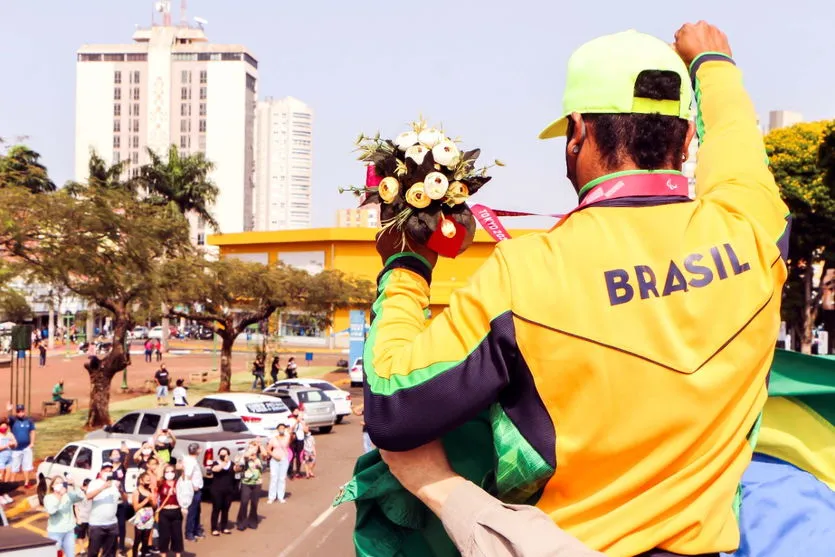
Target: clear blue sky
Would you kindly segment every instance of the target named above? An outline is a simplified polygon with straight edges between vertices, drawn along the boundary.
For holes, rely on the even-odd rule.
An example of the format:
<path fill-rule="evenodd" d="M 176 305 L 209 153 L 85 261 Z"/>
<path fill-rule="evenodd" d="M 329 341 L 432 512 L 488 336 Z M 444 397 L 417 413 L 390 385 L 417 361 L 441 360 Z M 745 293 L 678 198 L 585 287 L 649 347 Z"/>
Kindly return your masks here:
<path fill-rule="evenodd" d="M 831 37 L 835 6 L 820 0 L 763 3 L 734 0 L 667 1 L 653 0 L 498 1 L 492 0 L 355 1 L 319 0 L 189 0 L 188 15 L 208 19 L 207 34 L 214 43 L 244 43 L 259 59 L 259 97 L 292 95 L 310 104 L 316 112 L 314 139 L 314 226 L 333 225 L 335 208 L 351 206 L 354 198 L 335 192 L 340 185 L 363 182 L 363 171 L 350 150 L 359 130 L 393 136 L 420 113 L 463 139 L 465 146 L 481 146 L 485 160 L 500 157 L 508 166 L 493 171 L 494 179 L 477 199 L 496 208 L 554 212 L 571 207 L 577 201 L 564 177 L 562 141 L 538 142 L 537 132 L 558 113 L 566 61 L 574 47 L 598 35 L 633 28 L 670 40 L 682 22 L 703 19 L 719 24 L 727 34 L 761 116 L 771 109 L 800 110 L 807 119 L 835 118 L 835 74 L 826 62 L 835 58 L 835 42 Z M 4 75 L 0 89 L 0 137 L 28 134 L 31 146 L 42 154 L 54 180 L 60 184 L 72 177 L 74 144 L 75 50 L 84 43 L 129 42 L 135 24 L 148 25 L 152 6 L 151 0 L 4 0 L 0 14 L 0 50 L 3 54 Z M 173 0 L 177 20 L 180 0 Z"/>

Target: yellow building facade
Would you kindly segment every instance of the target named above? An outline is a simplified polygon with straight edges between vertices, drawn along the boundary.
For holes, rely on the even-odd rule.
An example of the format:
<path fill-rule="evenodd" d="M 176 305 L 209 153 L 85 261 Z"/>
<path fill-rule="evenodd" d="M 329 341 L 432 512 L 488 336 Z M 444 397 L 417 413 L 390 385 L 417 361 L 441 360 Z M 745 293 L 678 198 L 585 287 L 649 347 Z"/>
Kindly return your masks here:
<path fill-rule="evenodd" d="M 325 269 L 337 269 L 352 275 L 374 281 L 382 266 L 375 247 L 376 228 L 316 228 L 310 229 L 239 233 L 210 236 L 207 243 L 219 247 L 221 257 L 232 257 L 267 264 L 279 261 L 315 272 Z M 433 274 L 430 311 L 435 315 L 448 305 L 451 292 L 463 286 L 491 253 L 496 244 L 484 230 L 478 230 L 473 245 L 456 259 L 441 258 Z M 349 310 L 341 310 L 334 317 L 334 331 L 345 331 L 349 326 Z M 512 238 L 536 231 L 530 230 L 515 230 L 510 231 Z"/>

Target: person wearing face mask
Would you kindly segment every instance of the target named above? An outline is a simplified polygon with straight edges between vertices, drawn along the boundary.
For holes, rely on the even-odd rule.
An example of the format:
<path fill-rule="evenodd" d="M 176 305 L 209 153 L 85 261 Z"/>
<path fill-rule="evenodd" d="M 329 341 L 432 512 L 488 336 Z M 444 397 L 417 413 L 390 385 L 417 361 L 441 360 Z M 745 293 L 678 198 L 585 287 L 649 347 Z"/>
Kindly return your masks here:
<path fill-rule="evenodd" d="M 154 447 L 152 443 L 148 442 L 144 442 L 139 450 L 134 453 L 134 464 L 141 469 L 147 469 L 148 460 L 154 455 Z"/>
<path fill-rule="evenodd" d="M 153 476 L 145 472 L 138 477 L 136 490 L 132 493 L 132 506 L 135 513 L 131 520 L 134 526 L 134 540 L 132 550 L 132 557 L 140 557 L 140 550 L 142 557 L 147 557 L 151 551 L 150 538 L 155 522 L 155 511 L 157 504 L 157 484 Z"/>
<path fill-rule="evenodd" d="M 0 481 L 7 482 L 11 482 L 11 473 L 12 451 L 17 445 L 14 435 L 10 431 L 8 423 L 4 421 L 0 423 Z M 3 502 L 9 503 L 5 499 L 9 496 L 3 495 Z"/>
<path fill-rule="evenodd" d="M 293 411 L 293 417 L 290 424 L 291 438 L 291 447 L 293 455 L 290 465 L 288 477 L 291 479 L 302 477 L 303 473 L 302 454 L 304 450 L 304 446 L 305 432 L 304 434 L 305 424 L 303 414 L 297 407 Z"/>
<path fill-rule="evenodd" d="M 75 519 L 72 506 L 84 499 L 84 495 L 74 486 L 72 479 L 64 478 L 59 476 L 52 479 L 49 492 L 40 501 L 48 515 L 47 530 L 47 536 L 57 542 L 65 557 L 75 557 Z"/>
<path fill-rule="evenodd" d="M 193 491 L 193 498 L 188 508 L 186 521 L 185 538 L 188 541 L 194 541 L 195 539 L 204 537 L 204 532 L 200 521 L 201 509 L 202 491 L 204 484 L 202 469 L 197 459 L 200 448 L 197 443 L 191 443 L 188 447 L 188 455 L 182 459 L 183 473 L 183 481 L 190 481 Z"/>
<path fill-rule="evenodd" d="M 132 506 L 127 496 L 125 483 L 126 477 L 126 470 L 123 463 L 128 457 L 129 451 L 125 442 L 122 442 L 122 449 L 112 449 L 109 459 L 112 464 L 112 478 L 119 488 L 122 497 L 117 508 L 118 539 L 117 542 L 119 552 L 125 554 L 127 550 L 125 546 L 126 530 L 126 524 L 132 512 Z"/>
<path fill-rule="evenodd" d="M 176 483 L 177 475 L 175 467 L 169 464 L 164 467 L 163 477 L 159 484 L 157 500 L 159 501 L 157 515 L 158 528 L 159 532 L 158 547 L 160 553 L 167 554 L 169 550 L 173 551 L 176 557 L 181 557 L 184 548 L 183 527 L 183 514 L 178 500 Z"/>
<path fill-rule="evenodd" d="M 97 478 L 91 481 L 86 490 L 86 498 L 92 501 L 92 505 L 89 518 L 89 533 L 90 541 L 88 555 L 97 556 L 101 550 L 102 557 L 115 557 L 117 548 L 118 530 L 117 507 L 122 498 L 117 482 L 112 479 L 113 464 L 107 461 L 102 464 L 102 468 Z"/>
<path fill-rule="evenodd" d="M 242 473 L 241 488 L 239 510 L 237 517 L 237 530 L 242 531 L 248 528 L 257 529 L 258 521 L 258 500 L 261 494 L 262 472 L 262 459 L 267 457 L 267 451 L 258 441 L 250 443 L 244 454 L 240 466 Z"/>
<path fill-rule="evenodd" d="M 276 500 L 281 503 L 285 503 L 285 494 L 287 474 L 289 466 L 289 450 L 290 440 L 286 430 L 287 430 L 286 424 L 278 424 L 276 435 L 271 438 L 267 446 L 267 451 L 270 457 L 270 479 L 267 504 L 273 504 Z"/>
<path fill-rule="evenodd" d="M 212 500 L 211 527 L 213 536 L 219 536 L 221 531 L 225 534 L 232 534 L 228 526 L 228 516 L 234 492 L 235 472 L 229 449 L 223 447 L 218 452 L 218 459 L 211 464 L 211 471 L 213 475 L 210 489 Z"/>
<path fill-rule="evenodd" d="M 167 464 L 171 462 L 171 452 L 176 444 L 176 438 L 172 431 L 168 429 L 164 429 L 156 432 L 153 438 L 154 447 L 157 455 L 161 461 Z"/>

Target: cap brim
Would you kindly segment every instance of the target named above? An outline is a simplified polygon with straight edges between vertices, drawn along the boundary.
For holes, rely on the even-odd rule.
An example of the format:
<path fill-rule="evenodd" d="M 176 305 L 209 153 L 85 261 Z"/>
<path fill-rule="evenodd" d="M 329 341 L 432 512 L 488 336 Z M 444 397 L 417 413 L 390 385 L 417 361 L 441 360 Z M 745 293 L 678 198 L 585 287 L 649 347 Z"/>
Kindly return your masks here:
<path fill-rule="evenodd" d="M 568 117 L 563 117 L 553 122 L 539 134 L 539 139 L 547 139 L 565 136 L 567 131 Z"/>

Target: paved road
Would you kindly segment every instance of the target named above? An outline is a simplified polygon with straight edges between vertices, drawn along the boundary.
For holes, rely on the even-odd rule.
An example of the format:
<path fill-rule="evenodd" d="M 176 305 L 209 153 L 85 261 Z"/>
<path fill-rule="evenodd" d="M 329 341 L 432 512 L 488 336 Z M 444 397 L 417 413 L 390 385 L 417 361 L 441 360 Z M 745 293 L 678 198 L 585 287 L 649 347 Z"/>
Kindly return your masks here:
<path fill-rule="evenodd" d="M 272 555 L 278 557 L 354 557 L 352 534 L 354 522 L 354 505 L 346 505 L 332 510 L 330 505 L 340 486 L 350 479 L 354 463 L 362 448 L 360 418 L 354 417 L 335 427 L 331 434 L 315 436 L 319 457 L 315 479 L 288 481 L 288 497 L 287 504 L 259 505 L 259 514 L 262 519 L 257 531 L 238 532 L 217 538 L 210 537 L 195 543 L 187 543 L 186 550 L 200 557 L 239 555 Z M 351 389 L 355 405 L 363 400 L 361 389 Z M 207 524 L 210 506 L 203 504 L 203 522 Z M 233 502 L 232 513 L 237 513 L 238 504 Z"/>
<path fill-rule="evenodd" d="M 316 434 L 318 457 L 316 479 L 287 481 L 287 503 L 267 505 L 264 497 L 259 506 L 260 523 L 258 529 L 239 532 L 232 526 L 233 534 L 206 538 L 196 542 L 186 542 L 186 556 L 206 557 L 244 555 L 248 557 L 267 555 L 282 557 L 324 556 L 329 557 L 354 557 L 352 534 L 354 522 L 354 505 L 346 505 L 332 510 L 331 504 L 340 486 L 349 480 L 355 461 L 362 449 L 360 418 L 351 416 L 329 434 Z M 45 529 L 46 522 L 44 513 L 26 515 L 24 521 L 36 531 Z M 201 519 L 206 531 L 210 531 L 209 524 L 211 505 L 204 502 Z M 362 403 L 362 389 L 350 389 L 355 404 Z M 238 511 L 238 503 L 234 502 L 230 510 L 230 520 L 234 521 Z M 264 488 L 265 496 L 269 478 L 266 474 Z M 129 524 L 127 537 L 132 537 L 132 528 Z"/>

